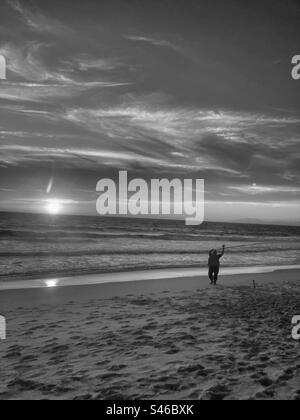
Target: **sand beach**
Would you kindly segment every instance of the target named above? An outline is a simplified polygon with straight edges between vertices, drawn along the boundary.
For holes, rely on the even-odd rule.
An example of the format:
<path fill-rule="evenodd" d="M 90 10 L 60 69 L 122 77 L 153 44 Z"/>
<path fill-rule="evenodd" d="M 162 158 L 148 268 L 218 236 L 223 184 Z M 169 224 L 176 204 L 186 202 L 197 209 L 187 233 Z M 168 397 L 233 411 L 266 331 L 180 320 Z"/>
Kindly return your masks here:
<path fill-rule="evenodd" d="M 146 281 L 128 281 L 82 286 L 56 287 L 8 290 L 0 291 L 0 308 L 7 321 L 7 341 L 0 341 L 0 399 L 165 399 L 176 400 L 271 399 L 300 400 L 300 374 L 299 341 L 293 340 L 291 321 L 293 316 L 300 313 L 300 301 L 299 270 L 280 270 L 272 273 L 230 275 L 222 277 L 217 288 L 209 286 L 206 277 L 195 277 L 158 279 Z M 253 279 L 257 287 L 253 289 Z"/>

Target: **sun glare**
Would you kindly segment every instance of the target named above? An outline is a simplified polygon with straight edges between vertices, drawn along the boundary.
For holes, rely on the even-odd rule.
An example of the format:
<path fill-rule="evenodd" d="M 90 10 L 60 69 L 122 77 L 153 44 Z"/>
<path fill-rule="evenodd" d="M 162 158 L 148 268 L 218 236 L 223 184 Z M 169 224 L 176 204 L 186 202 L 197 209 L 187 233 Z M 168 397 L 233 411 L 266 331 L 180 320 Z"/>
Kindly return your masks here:
<path fill-rule="evenodd" d="M 47 287 L 50 288 L 56 287 L 58 282 L 56 281 L 58 280 L 48 280 L 45 282 Z"/>
<path fill-rule="evenodd" d="M 46 207 L 45 207 L 47 212 L 52 215 L 56 215 L 60 213 L 62 209 L 62 204 L 57 200 L 51 200 L 46 203 Z"/>

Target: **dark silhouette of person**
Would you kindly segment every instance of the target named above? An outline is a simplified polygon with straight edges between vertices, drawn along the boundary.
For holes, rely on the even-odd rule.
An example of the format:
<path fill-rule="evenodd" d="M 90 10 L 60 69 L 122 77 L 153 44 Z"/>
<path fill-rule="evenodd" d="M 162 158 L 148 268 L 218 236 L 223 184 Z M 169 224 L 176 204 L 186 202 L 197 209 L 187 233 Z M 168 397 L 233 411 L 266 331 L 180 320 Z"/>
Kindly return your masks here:
<path fill-rule="evenodd" d="M 208 263 L 209 269 L 209 278 L 211 282 L 212 286 L 217 284 L 220 267 L 220 261 L 221 257 L 225 254 L 225 245 L 223 245 L 222 252 L 220 253 L 219 254 L 217 250 L 211 250 L 209 253 L 209 259 Z"/>

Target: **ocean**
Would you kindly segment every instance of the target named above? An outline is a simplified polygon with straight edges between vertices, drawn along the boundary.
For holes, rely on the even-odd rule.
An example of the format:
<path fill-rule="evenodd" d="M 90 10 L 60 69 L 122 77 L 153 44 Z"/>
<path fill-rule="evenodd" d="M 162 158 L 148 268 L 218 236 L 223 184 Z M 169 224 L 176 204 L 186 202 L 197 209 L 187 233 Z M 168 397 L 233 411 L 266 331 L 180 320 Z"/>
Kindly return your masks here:
<path fill-rule="evenodd" d="M 185 226 L 184 222 L 176 221 L 76 216 L 56 216 L 9 213 L 0 213 L 0 281 L 21 280 L 50 277 L 156 269 L 169 268 L 178 268 L 207 267 L 208 250 L 227 244 L 228 249 L 222 261 L 224 267 L 287 266 L 300 264 L 300 227 L 276 226 L 207 222 L 199 226 Z"/>

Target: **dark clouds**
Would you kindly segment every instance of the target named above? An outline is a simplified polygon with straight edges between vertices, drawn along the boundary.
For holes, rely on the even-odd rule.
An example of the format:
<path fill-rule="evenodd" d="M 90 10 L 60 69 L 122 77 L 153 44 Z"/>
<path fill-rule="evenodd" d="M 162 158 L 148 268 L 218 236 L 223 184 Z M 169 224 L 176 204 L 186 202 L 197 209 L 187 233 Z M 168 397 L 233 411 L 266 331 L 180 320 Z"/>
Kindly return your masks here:
<path fill-rule="evenodd" d="M 51 176 L 55 176 L 53 192 L 76 202 L 82 201 L 82 211 L 90 212 L 93 206 L 95 184 L 100 176 L 114 176 L 119 169 L 127 169 L 134 176 L 204 177 L 207 185 L 207 205 L 213 218 L 222 219 L 220 204 L 227 209 L 226 219 L 235 218 L 241 213 L 269 220 L 269 209 L 279 209 L 275 216 L 281 220 L 298 221 L 300 180 L 299 167 L 299 134 L 300 124 L 299 101 L 299 84 L 291 79 L 291 57 L 300 51 L 298 34 L 299 8 L 296 1 L 277 1 L 265 0 L 258 2 L 171 0 L 156 2 L 148 0 L 66 1 L 8 0 L 0 4 L 0 53 L 6 56 L 8 64 L 8 79 L 0 84 L 0 192 L 2 208 L 17 209 L 25 191 L 37 201 L 44 198 L 44 187 Z"/>

